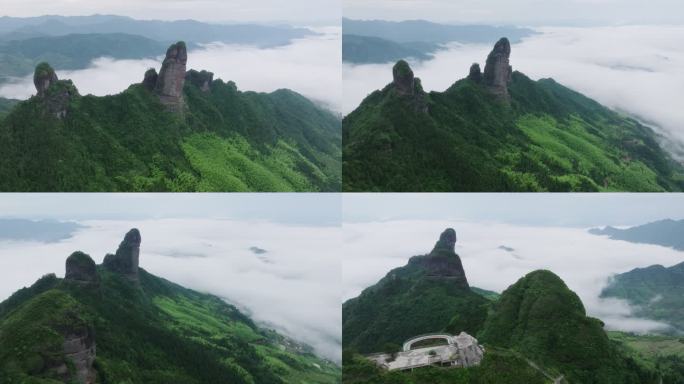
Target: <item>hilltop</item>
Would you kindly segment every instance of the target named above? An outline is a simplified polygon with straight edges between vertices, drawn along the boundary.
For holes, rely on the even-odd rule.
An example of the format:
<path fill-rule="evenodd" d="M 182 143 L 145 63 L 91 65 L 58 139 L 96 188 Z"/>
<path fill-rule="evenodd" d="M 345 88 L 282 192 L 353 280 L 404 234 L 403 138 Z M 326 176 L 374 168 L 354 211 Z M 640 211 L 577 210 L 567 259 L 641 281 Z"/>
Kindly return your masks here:
<path fill-rule="evenodd" d="M 393 67 L 393 82 L 371 94 L 343 120 L 344 191 L 566 191 L 681 191 L 684 187 L 684 167 L 658 145 L 659 138 L 653 130 L 635 120 L 615 112 L 551 79 L 533 80 L 513 69 L 510 63 L 511 46 L 507 38 L 501 38 L 486 59 L 484 70 L 475 62 L 466 77 L 456 82 L 444 92 L 426 92 L 406 61 L 400 61 Z"/>

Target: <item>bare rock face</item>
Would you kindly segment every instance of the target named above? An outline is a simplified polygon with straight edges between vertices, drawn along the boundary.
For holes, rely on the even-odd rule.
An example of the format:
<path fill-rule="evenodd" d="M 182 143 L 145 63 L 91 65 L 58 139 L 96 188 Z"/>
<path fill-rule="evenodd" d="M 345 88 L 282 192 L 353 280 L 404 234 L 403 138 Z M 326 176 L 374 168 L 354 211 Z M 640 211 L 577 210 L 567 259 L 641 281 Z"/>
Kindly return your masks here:
<path fill-rule="evenodd" d="M 393 68 L 393 84 L 395 89 L 399 94 L 404 95 L 413 95 L 415 92 L 415 83 L 414 74 L 409 65 L 406 61 L 400 59 Z"/>
<path fill-rule="evenodd" d="M 138 229 L 131 229 L 125 236 L 119 247 L 114 255 L 110 254 L 106 255 L 102 265 L 105 268 L 110 271 L 121 274 L 136 282 L 139 280 L 138 271 L 140 246 L 141 242 L 141 236 Z"/>
<path fill-rule="evenodd" d="M 211 89 L 211 85 L 213 81 L 214 73 L 203 70 L 199 72 L 195 70 L 189 70 L 186 75 L 186 80 L 199 88 L 204 92 L 209 92 Z"/>
<path fill-rule="evenodd" d="M 65 280 L 83 283 L 96 283 L 99 281 L 96 269 L 96 265 L 90 256 L 82 252 L 78 251 L 69 256 L 66 261 L 66 267 Z"/>
<path fill-rule="evenodd" d="M 76 88 L 70 80 L 59 80 L 53 68 L 47 63 L 41 63 L 36 68 L 34 74 L 34 84 L 36 88 L 38 98 L 42 99 L 48 113 L 60 119 L 66 117 L 70 101 L 79 95 Z"/>
<path fill-rule="evenodd" d="M 468 77 L 468 79 L 476 83 L 481 83 L 482 81 L 482 74 L 481 69 L 478 63 L 475 63 L 471 65 Z"/>
<path fill-rule="evenodd" d="M 72 363 L 74 368 L 74 372 L 71 378 L 77 382 L 83 384 L 95 384 L 97 373 L 93 366 L 96 355 L 96 346 L 94 332 L 91 328 L 84 327 L 80 329 L 69 332 L 64 338 L 63 349 L 66 359 Z M 59 369 L 67 368 L 65 366 Z"/>
<path fill-rule="evenodd" d="M 455 252 L 455 244 L 457 239 L 455 230 L 451 228 L 447 228 L 441 235 L 434 248 L 428 255 L 411 257 L 409 263 L 425 271 L 426 275 L 430 277 L 453 279 L 455 284 L 460 287 L 465 289 L 469 288 L 469 286 L 460 258 Z"/>
<path fill-rule="evenodd" d="M 507 101 L 509 100 L 508 86 L 512 77 L 512 68 L 509 63 L 511 49 L 510 44 L 507 38 L 501 38 L 495 45 L 491 53 L 488 55 L 485 67 L 483 79 L 485 84 L 491 92 Z"/>
<path fill-rule="evenodd" d="M 155 85 L 155 92 L 159 97 L 162 103 L 166 105 L 171 111 L 180 111 L 184 108 L 183 89 L 185 80 L 187 59 L 187 49 L 184 42 L 179 42 L 170 46 L 166 53 L 166 56 L 164 60 Z"/>
<path fill-rule="evenodd" d="M 144 78 L 142 83 L 145 88 L 151 91 L 155 89 L 157 82 L 158 78 L 158 74 L 156 70 L 157 69 L 151 68 L 145 72 Z"/>

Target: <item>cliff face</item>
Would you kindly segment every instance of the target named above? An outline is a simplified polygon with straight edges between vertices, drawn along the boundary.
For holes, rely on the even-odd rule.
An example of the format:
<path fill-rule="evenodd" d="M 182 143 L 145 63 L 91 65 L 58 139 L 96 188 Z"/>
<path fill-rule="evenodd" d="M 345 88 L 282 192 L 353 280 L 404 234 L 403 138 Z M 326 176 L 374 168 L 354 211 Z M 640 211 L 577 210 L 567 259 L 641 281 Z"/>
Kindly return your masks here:
<path fill-rule="evenodd" d="M 507 101 L 510 99 L 508 91 L 508 85 L 512 79 L 512 68 L 509 62 L 511 51 L 511 47 L 507 38 L 502 38 L 497 42 L 487 58 L 483 77 L 485 85 L 489 88 L 491 92 Z"/>
<path fill-rule="evenodd" d="M 434 248 L 429 254 L 422 256 L 415 256 L 410 259 L 409 264 L 423 270 L 427 277 L 453 279 L 453 284 L 460 288 L 468 289 L 469 285 L 459 256 L 455 253 L 456 233 L 452 228 L 447 228 L 441 235 Z"/>
<path fill-rule="evenodd" d="M 103 262 L 103 267 L 110 271 L 121 274 L 136 282 L 139 280 L 138 270 L 141 239 L 140 232 L 136 229 L 131 229 L 125 236 L 115 254 L 107 254 Z"/>
<path fill-rule="evenodd" d="M 96 382 L 97 373 L 93 366 L 96 355 L 96 344 L 93 330 L 90 328 L 81 328 L 83 329 L 74 330 L 65 335 L 63 346 L 64 355 L 66 360 L 70 361 L 73 365 L 74 370 L 71 377 L 80 384 L 92 384 Z M 58 368 L 58 371 L 64 371 L 68 372 L 68 368 L 65 365 Z"/>
<path fill-rule="evenodd" d="M 48 63 L 41 63 L 36 68 L 34 74 L 34 82 L 37 92 L 36 98 L 41 99 L 46 110 L 50 114 L 60 119 L 66 118 L 70 101 L 75 97 L 79 96 L 78 91 L 70 80 L 59 80 L 53 68 Z"/>
<path fill-rule="evenodd" d="M 185 105 L 183 97 L 183 89 L 186 75 L 187 53 L 187 49 L 184 42 L 179 42 L 170 46 L 167 52 L 157 79 L 154 91 L 159 97 L 162 103 L 166 105 L 170 110 L 177 111 L 181 111 Z"/>

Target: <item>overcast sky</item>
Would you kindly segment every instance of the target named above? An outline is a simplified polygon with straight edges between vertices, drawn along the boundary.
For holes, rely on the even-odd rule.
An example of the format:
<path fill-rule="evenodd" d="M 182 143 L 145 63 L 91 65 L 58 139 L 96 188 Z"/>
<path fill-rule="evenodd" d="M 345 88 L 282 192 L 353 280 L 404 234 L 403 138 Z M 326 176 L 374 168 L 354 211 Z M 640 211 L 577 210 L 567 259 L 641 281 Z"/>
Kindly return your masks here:
<path fill-rule="evenodd" d="M 634 24 L 684 24 L 684 3 L 680 0 L 652 0 L 647 2 L 642 0 L 469 0 L 344 0 L 344 17 L 360 19 L 406 20 L 415 19 L 424 19 L 440 22 L 532 25 L 538 26 L 555 25 L 611 25 Z"/>
<path fill-rule="evenodd" d="M 190 19 L 217 22 L 258 22 L 262 23 L 285 22 L 299 24 L 339 24 L 341 9 L 340 0 L 162 0 L 4 0 L 0 0 L 0 15 L 23 17 L 51 14 L 65 15 L 116 14 L 142 19 L 154 19 L 167 20 Z"/>

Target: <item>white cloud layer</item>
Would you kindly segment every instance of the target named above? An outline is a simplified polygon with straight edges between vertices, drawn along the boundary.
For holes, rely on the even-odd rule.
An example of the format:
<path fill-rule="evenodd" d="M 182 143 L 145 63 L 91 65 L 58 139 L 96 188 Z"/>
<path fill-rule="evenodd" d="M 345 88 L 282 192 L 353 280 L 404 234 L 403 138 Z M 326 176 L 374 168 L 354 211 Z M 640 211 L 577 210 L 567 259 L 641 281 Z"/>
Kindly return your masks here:
<path fill-rule="evenodd" d="M 140 266 L 151 273 L 187 287 L 219 296 L 244 309 L 257 321 L 266 323 L 297 340 L 310 344 L 322 355 L 336 361 L 341 359 L 340 266 L 341 235 L 338 227 L 311 227 L 276 224 L 264 221 L 244 221 L 184 219 L 162 219 L 137 221 L 84 221 L 89 227 L 81 230 L 72 238 L 54 244 L 0 242 L 0 301 L 21 287 L 30 285 L 43 274 L 52 273 L 63 276 L 66 257 L 74 251 L 80 250 L 90 254 L 97 263 L 101 263 L 105 254 L 114 252 L 126 232 L 133 227 L 139 228 L 142 236 Z M 248 249 L 253 246 L 268 250 L 264 255 L 256 255 Z M 266 262 L 257 256 L 267 258 Z"/>
<path fill-rule="evenodd" d="M 343 296 L 345 300 L 358 295 L 364 288 L 374 284 L 391 269 L 405 265 L 411 256 L 426 254 L 431 250 L 443 230 L 448 227 L 455 228 L 458 238 L 456 251 L 461 257 L 468 280 L 472 286 L 501 292 L 529 272 L 539 269 L 548 269 L 560 276 L 570 288 L 580 296 L 589 315 L 602 319 L 606 324 L 607 328 L 638 332 L 661 330 L 667 328 L 666 324 L 634 317 L 631 308 L 625 301 L 613 299 L 607 300 L 598 298 L 602 289 L 613 274 L 626 272 L 634 268 L 657 264 L 669 266 L 682 261 L 683 253 L 668 248 L 617 241 L 589 234 L 582 228 L 518 226 L 493 222 L 473 222 L 433 220 L 402 220 L 383 222 L 347 223 L 343 225 L 344 233 Z M 501 246 L 513 248 L 511 253 L 499 248 Z"/>
<path fill-rule="evenodd" d="M 281 88 L 289 88 L 335 111 L 341 110 L 341 77 L 340 73 L 341 59 L 341 30 L 338 26 L 314 29 L 322 35 L 295 40 L 290 44 L 285 46 L 261 49 L 253 46 L 217 44 L 211 44 L 188 53 L 188 69 L 207 70 L 215 73 L 215 78 L 220 78 L 226 81 L 234 81 L 240 90 L 247 91 L 271 92 Z M 125 90 L 131 84 L 141 82 L 145 72 L 149 67 L 160 69 L 163 56 L 155 60 L 116 60 L 109 58 L 96 58 L 89 68 L 82 70 L 57 72 L 59 79 L 72 79 L 81 94 L 91 94 L 99 96 L 115 94 Z M 14 82 L 0 86 L 0 97 L 25 99 L 36 93 L 31 75 Z"/>
<path fill-rule="evenodd" d="M 534 79 L 552 77 L 560 83 L 584 94 L 611 108 L 622 110 L 635 115 L 662 128 L 665 134 L 684 143 L 684 110 L 681 106 L 684 93 L 684 47 L 681 43 L 684 39 L 684 26 L 626 26 L 620 27 L 586 28 L 541 28 L 541 34 L 528 38 L 512 47 L 511 63 L 514 69 L 522 72 Z M 470 65 L 476 61 L 482 66 L 492 46 L 451 44 L 449 49 L 439 52 L 433 60 L 411 64 L 416 76 L 420 77 L 426 90 L 443 91 L 456 81 L 466 76 Z M 381 65 L 343 65 L 343 113 L 349 113 L 373 90 L 381 88 L 391 81 L 391 63 Z"/>

